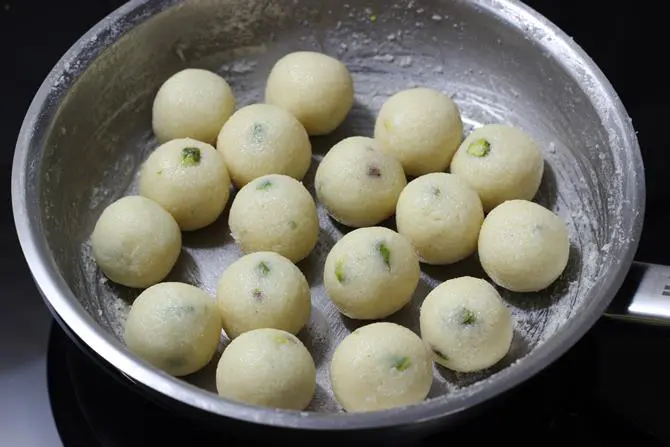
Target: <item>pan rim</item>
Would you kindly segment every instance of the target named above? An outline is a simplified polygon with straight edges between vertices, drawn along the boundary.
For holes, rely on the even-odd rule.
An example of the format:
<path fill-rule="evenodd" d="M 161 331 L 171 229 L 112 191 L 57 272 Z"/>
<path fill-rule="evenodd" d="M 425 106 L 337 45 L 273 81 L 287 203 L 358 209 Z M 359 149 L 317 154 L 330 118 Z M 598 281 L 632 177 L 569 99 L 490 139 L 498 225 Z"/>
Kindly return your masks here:
<path fill-rule="evenodd" d="M 518 28 L 520 23 L 531 24 L 553 39 L 542 43 L 554 54 L 560 54 L 567 70 L 572 76 L 590 79 L 589 99 L 599 94 L 599 105 L 594 105 L 602 120 L 604 109 L 609 110 L 609 121 L 614 120 L 614 132 L 619 134 L 630 168 L 627 172 L 624 199 L 640 213 L 624 230 L 630 234 L 629 242 L 619 253 L 620 257 L 600 279 L 591 302 L 585 305 L 584 312 L 571 319 L 561 330 L 514 365 L 496 374 L 495 383 L 482 386 L 478 392 L 450 398 L 440 397 L 407 407 L 370 413 L 313 413 L 262 408 L 229 401 L 158 370 L 131 354 L 119 340 L 97 324 L 84 308 L 59 273 L 48 248 L 40 223 L 32 219 L 31 208 L 35 209 L 37 205 L 28 201 L 28 156 L 33 147 L 43 145 L 57 108 L 76 76 L 66 81 L 61 89 L 54 89 L 55 81 L 66 75 L 71 61 L 82 62 L 79 69 L 83 72 L 98 55 L 121 36 L 157 13 L 182 2 L 178 0 L 131 0 L 98 22 L 74 44 L 56 64 L 38 90 L 26 114 L 17 140 L 12 169 L 12 204 L 16 229 L 21 247 L 36 285 L 47 305 L 86 345 L 132 381 L 139 382 L 145 387 L 196 409 L 237 420 L 284 428 L 296 428 L 310 430 L 361 430 L 394 427 L 427 422 L 459 413 L 495 397 L 532 377 L 565 353 L 588 331 L 605 310 L 619 288 L 634 258 L 642 229 L 645 204 L 645 187 L 642 157 L 636 135 L 625 108 L 610 82 L 583 49 L 553 23 L 519 0 L 465 0 L 474 6 L 489 10 L 500 19 L 511 23 Z"/>

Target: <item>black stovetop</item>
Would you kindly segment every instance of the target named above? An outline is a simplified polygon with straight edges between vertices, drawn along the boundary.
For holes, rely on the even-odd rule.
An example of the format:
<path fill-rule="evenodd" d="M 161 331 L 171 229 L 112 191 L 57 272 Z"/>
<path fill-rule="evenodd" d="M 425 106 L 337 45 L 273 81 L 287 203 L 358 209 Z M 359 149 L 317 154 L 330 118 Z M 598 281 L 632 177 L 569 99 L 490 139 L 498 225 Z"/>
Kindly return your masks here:
<path fill-rule="evenodd" d="M 602 321 L 561 359 L 534 378 L 501 398 L 486 412 L 457 428 L 435 435 L 416 445 L 420 447 L 434 447 L 446 445 L 484 445 L 495 436 L 495 442 L 509 442 L 519 446 L 532 445 L 572 445 L 599 446 L 636 445 L 650 447 L 670 445 L 670 432 L 664 407 L 670 396 L 670 388 L 662 386 L 670 373 L 670 367 L 665 363 L 670 351 L 670 335 L 643 328 L 622 327 L 622 323 Z M 71 342 L 58 326 L 53 325 L 48 358 L 48 380 L 52 408 L 58 429 L 66 446 L 142 447 L 149 444 L 174 446 L 193 445 L 204 447 L 265 445 L 239 439 L 167 410 L 148 400 L 112 377 Z"/>
<path fill-rule="evenodd" d="M 670 366 L 665 362 L 670 355 L 670 331 L 601 320 L 577 345 L 552 366 L 501 400 L 495 407 L 460 428 L 433 437 L 423 445 L 439 445 L 461 441 L 475 446 L 491 440 L 530 444 L 612 445 L 633 443 L 644 446 L 670 445 L 670 425 L 667 421 L 666 403 L 670 401 Z M 608 1 L 560 0 L 526 1 L 556 23 L 582 45 L 608 76 L 633 118 L 645 160 L 648 192 L 646 217 L 638 260 L 670 264 L 669 243 L 670 211 L 667 207 L 670 191 L 664 182 L 670 154 L 663 123 L 670 96 L 666 71 L 660 66 L 665 50 L 665 21 L 652 0 L 616 4 Z M 37 295 L 15 238 L 9 200 L 9 180 L 14 143 L 22 119 L 34 92 L 58 58 L 82 33 L 122 2 L 118 0 L 0 0 L 0 53 L 3 59 L 0 105 L 1 176 L 5 179 L 5 200 L 0 212 L 0 242 L 2 249 L 0 269 L 1 298 L 8 293 Z M 53 324 L 48 350 L 48 383 L 52 410 L 64 446 L 94 446 L 177 445 L 222 445 L 219 435 L 156 406 L 113 379 L 70 341 L 57 326 Z M 222 444 L 236 445 L 233 440 Z"/>

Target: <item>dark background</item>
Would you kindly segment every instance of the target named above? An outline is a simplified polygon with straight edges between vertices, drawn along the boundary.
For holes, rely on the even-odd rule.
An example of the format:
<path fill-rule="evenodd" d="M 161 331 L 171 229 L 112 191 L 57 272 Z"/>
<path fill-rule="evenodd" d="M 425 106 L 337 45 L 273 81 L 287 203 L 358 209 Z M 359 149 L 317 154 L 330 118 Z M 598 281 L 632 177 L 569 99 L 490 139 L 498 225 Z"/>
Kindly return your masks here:
<path fill-rule="evenodd" d="M 664 66 L 669 41 L 667 18 L 657 6 L 665 2 L 647 0 L 619 3 L 601 0 L 528 0 L 527 3 L 554 21 L 591 55 L 615 87 L 633 120 L 645 160 L 647 187 L 647 211 L 638 259 L 643 261 L 669 264 L 670 211 L 667 206 L 670 192 L 666 182 L 670 147 L 666 121 L 670 94 L 668 70 Z M 613 445 L 592 440 L 583 427 L 612 432 L 609 439 L 616 439 L 621 425 L 615 415 L 665 439 L 665 445 L 670 445 L 667 403 L 670 399 L 670 366 L 665 364 L 670 354 L 670 334 L 669 330 L 635 327 L 601 320 L 577 347 L 534 381 L 545 389 L 554 388 L 551 399 L 538 398 L 530 403 L 549 415 L 556 405 L 565 405 L 564 417 L 575 419 L 554 424 L 573 424 L 575 429 L 555 433 L 554 443 L 538 442 L 544 445 L 554 445 L 559 440 L 576 445 Z M 123 2 L 119 0 L 0 0 L 0 195 L 0 284 L 28 280 L 27 268 L 19 249 L 11 215 L 10 174 L 15 141 L 23 118 L 34 93 L 57 60 L 85 31 Z"/>

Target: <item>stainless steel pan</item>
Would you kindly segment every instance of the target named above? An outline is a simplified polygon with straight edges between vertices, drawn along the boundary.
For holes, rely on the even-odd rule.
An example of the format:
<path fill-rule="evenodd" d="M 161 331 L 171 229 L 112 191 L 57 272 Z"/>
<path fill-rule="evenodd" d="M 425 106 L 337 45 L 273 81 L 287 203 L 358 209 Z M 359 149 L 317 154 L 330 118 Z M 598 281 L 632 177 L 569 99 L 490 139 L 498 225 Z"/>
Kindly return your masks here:
<path fill-rule="evenodd" d="M 206 415 L 274 427 L 361 433 L 394 426 L 432 430 L 533 376 L 572 346 L 605 311 L 632 265 L 645 211 L 643 166 L 633 126 L 611 85 L 591 60 L 569 37 L 531 9 L 514 0 L 460 0 L 358 1 L 347 4 L 337 0 L 141 0 L 128 2 L 90 30 L 67 52 L 44 81 L 28 111 L 17 144 L 13 170 L 12 197 L 18 236 L 36 283 L 53 312 L 75 337 L 143 390 Z M 319 209 L 323 232 L 314 253 L 300 265 L 312 285 L 314 312 L 309 326 L 301 335 L 319 365 L 318 390 L 309 412 L 291 412 L 253 407 L 222 400 L 213 391 L 214 364 L 184 381 L 162 373 L 128 352 L 119 337 L 127 309 L 138 292 L 107 283 L 91 261 L 88 238 L 96 219 L 108 203 L 135 189 L 135 172 L 156 144 L 150 128 L 150 106 L 158 86 L 170 75 L 183 67 L 205 67 L 224 75 L 232 85 L 240 106 L 261 100 L 265 78 L 276 58 L 296 49 L 315 49 L 338 57 L 348 65 L 355 79 L 356 103 L 345 123 L 332 135 L 313 139 L 315 159 L 304 183 L 310 188 L 319 157 L 336 141 L 349 135 L 371 135 L 375 114 L 386 97 L 403 88 L 422 85 L 449 92 L 460 107 L 468 129 L 488 122 L 504 122 L 523 128 L 541 143 L 546 159 L 545 175 L 536 200 L 559 213 L 569 224 L 572 247 L 569 265 L 561 279 L 548 290 L 534 294 L 503 294 L 513 311 L 517 328 L 510 354 L 494 369 L 476 374 L 455 374 L 437 367 L 429 400 L 416 406 L 368 414 L 340 413 L 330 391 L 327 368 L 334 346 L 356 325 L 341 318 L 324 294 L 320 278 L 325 255 L 345 229 L 334 225 Z M 184 236 L 184 253 L 170 278 L 194 283 L 211 292 L 221 271 L 240 254 L 228 233 L 226 215 L 211 227 Z M 640 317 L 662 314 L 667 268 L 638 264 L 632 279 L 643 290 L 632 303 L 612 312 Z M 450 267 L 426 267 L 412 304 L 391 319 L 417 330 L 418 307 L 428 290 L 442 280 L 467 273 L 482 276 L 475 259 Z"/>

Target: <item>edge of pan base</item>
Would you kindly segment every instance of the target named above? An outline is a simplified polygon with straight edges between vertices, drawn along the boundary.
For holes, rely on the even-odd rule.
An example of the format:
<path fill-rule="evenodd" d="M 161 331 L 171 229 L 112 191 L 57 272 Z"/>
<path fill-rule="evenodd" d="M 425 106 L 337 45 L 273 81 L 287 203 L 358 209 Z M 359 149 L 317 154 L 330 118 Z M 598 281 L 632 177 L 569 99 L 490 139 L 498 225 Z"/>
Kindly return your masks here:
<path fill-rule="evenodd" d="M 280 442 L 343 442 L 350 446 L 381 442 L 384 446 L 395 445 L 431 447 L 459 441 L 475 444 L 489 442 L 493 435 L 496 440 L 514 442 L 522 445 L 550 437 L 554 441 L 573 442 L 576 438 L 597 445 L 607 445 L 608 440 L 635 439 L 650 447 L 661 444 L 636 427 L 629 419 L 619 416 L 598 402 L 596 395 L 598 353 L 593 336 L 589 334 L 562 358 L 530 381 L 484 405 L 442 421 L 367 432 L 312 432 L 283 430 L 236 421 L 202 413 L 143 390 L 110 367 L 94 353 L 82 349 L 81 343 L 69 338 L 61 327 L 54 323 L 51 333 L 48 358 L 48 375 L 50 395 L 54 416 L 64 445 L 144 447 L 148 442 L 160 445 L 239 446 L 268 445 L 263 441 L 271 439 L 273 444 Z M 612 423 L 619 427 L 613 431 Z"/>

